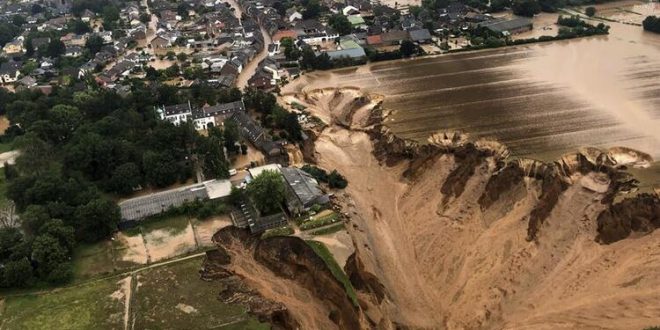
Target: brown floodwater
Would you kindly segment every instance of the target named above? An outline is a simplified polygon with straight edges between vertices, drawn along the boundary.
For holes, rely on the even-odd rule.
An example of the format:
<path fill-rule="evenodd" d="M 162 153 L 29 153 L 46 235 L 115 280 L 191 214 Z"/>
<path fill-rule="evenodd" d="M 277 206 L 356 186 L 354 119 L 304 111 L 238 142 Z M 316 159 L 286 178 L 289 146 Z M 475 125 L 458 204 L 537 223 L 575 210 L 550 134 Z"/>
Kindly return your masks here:
<path fill-rule="evenodd" d="M 383 107 L 394 112 L 386 123 L 392 130 L 403 137 L 424 141 L 434 132 L 460 130 L 475 138 L 493 138 L 506 144 L 516 156 L 530 157 L 548 161 L 584 146 L 608 147 L 624 146 L 650 153 L 656 160 L 660 158 L 660 35 L 643 31 L 642 27 L 611 22 L 610 35 L 571 40 L 407 60 L 382 62 L 360 67 L 309 74 L 288 86 L 284 91 L 309 88 L 353 86 L 384 95 Z M 660 15 L 660 6 L 652 4 L 650 11 Z"/>

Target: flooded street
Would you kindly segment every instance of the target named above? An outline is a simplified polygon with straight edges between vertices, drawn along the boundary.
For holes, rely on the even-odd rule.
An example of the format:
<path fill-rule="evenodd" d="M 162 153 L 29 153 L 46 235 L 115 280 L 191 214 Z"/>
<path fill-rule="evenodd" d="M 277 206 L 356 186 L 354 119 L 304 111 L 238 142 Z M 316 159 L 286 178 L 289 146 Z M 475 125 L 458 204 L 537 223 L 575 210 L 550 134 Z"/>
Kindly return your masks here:
<path fill-rule="evenodd" d="M 626 146 L 649 153 L 657 160 L 660 156 L 660 35 L 644 32 L 641 27 L 611 22 L 611 35 L 474 52 L 445 55 L 428 58 L 376 63 L 362 67 L 308 74 L 290 85 L 284 91 L 324 87 L 353 86 L 384 95 L 383 107 L 394 112 L 387 123 L 392 130 L 404 137 L 425 141 L 434 132 L 460 130 L 474 137 L 494 138 L 506 144 L 515 155 L 552 161 L 564 153 L 585 146 L 609 147 L 614 146 Z M 660 7 L 653 3 L 656 12 L 660 12 Z"/>

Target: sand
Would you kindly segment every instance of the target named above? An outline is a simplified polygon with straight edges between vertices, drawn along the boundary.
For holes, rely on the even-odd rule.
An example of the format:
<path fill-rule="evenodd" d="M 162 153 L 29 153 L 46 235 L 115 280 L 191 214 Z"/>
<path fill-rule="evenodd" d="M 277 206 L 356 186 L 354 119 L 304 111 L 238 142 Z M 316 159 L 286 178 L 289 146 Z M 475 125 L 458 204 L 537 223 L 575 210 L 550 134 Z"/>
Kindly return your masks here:
<path fill-rule="evenodd" d="M 125 247 L 123 251 L 123 255 L 121 256 L 121 260 L 130 262 L 138 264 L 146 264 L 148 261 L 148 255 L 144 241 L 142 235 L 130 236 L 126 235 L 119 231 L 116 235 L 116 239 L 118 239 L 121 245 Z"/>
<path fill-rule="evenodd" d="M 145 244 L 148 252 L 150 262 L 154 262 L 167 259 L 196 250 L 195 234 L 191 225 L 190 222 L 184 231 L 174 233 L 170 230 L 164 229 L 154 230 L 144 235 Z"/>
<path fill-rule="evenodd" d="M 199 246 L 213 246 L 212 238 L 213 234 L 222 228 L 232 225 L 231 219 L 227 216 L 221 216 L 217 217 L 213 217 L 213 218 L 201 221 L 195 221 L 194 227 L 195 237 L 196 241 Z"/>
<path fill-rule="evenodd" d="M 315 144 L 319 166 L 338 169 L 348 180 L 349 186 L 339 199 L 349 216 L 348 232 L 367 271 L 376 275 L 387 291 L 387 296 L 379 307 L 385 320 L 405 327 L 463 329 L 489 328 L 498 329 L 593 329 L 639 329 L 660 323 L 660 259 L 657 252 L 660 245 L 660 232 L 607 245 L 595 244 L 596 226 L 595 218 L 604 207 L 600 201 L 603 196 L 599 179 L 590 175 L 582 181 L 591 191 L 578 184 L 571 185 L 560 197 L 558 203 L 540 230 L 536 242 L 526 242 L 527 226 L 526 217 L 537 202 L 539 191 L 538 182 L 529 179 L 519 191 L 509 193 L 489 209 L 482 211 L 476 202 L 493 170 L 493 162 L 483 162 L 469 180 L 462 195 L 444 205 L 440 187 L 455 164 L 451 154 L 438 157 L 412 181 L 401 178 L 405 163 L 392 167 L 382 166 L 371 154 L 372 145 L 366 133 L 333 125 L 323 131 Z M 348 110 L 335 106 L 347 101 L 341 100 L 330 106 L 326 103 L 308 108 L 315 115 L 335 123 Z M 322 101 L 328 90 L 307 97 Z M 345 98 L 354 98 L 354 91 L 347 91 Z"/>

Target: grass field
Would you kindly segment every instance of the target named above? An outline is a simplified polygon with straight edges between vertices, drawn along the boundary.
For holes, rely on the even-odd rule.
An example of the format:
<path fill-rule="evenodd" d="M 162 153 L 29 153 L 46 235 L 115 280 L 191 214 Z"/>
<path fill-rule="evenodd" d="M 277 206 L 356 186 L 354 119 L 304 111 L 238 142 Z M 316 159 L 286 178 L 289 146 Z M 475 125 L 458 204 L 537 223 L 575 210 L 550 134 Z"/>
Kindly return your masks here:
<path fill-rule="evenodd" d="M 0 143 L 0 153 L 2 153 L 10 151 L 13 149 L 13 142 L 6 142 L 4 143 Z"/>
<path fill-rule="evenodd" d="M 261 324 L 247 314 L 243 307 L 235 305 L 226 305 L 217 300 L 217 296 L 221 288 L 219 284 L 200 280 L 199 273 L 202 258 L 194 258 L 185 261 L 144 271 L 137 276 L 138 285 L 133 304 L 132 314 L 134 318 L 135 329 L 208 329 L 212 328 L 227 329 L 269 329 L 269 325 Z"/>
<path fill-rule="evenodd" d="M 253 330 L 270 329 L 270 325 L 261 323 L 255 318 L 248 314 L 242 306 L 223 304 L 216 298 L 222 288 L 220 283 L 200 280 L 199 270 L 202 262 L 202 256 L 158 267 L 138 271 L 134 278 L 130 307 L 128 314 L 132 329 L 196 329 Z M 55 290 L 50 293 L 8 297 L 0 301 L 0 329 L 123 329 L 126 315 L 125 303 L 129 285 L 122 285 L 121 280 L 130 278 L 120 276 L 107 279 L 99 280 L 73 287 Z M 95 247 L 90 247 L 81 252 L 92 252 Z"/>
<path fill-rule="evenodd" d="M 85 280 L 95 276 L 111 274 L 116 271 L 112 249 L 112 242 L 108 241 L 103 241 L 93 244 L 80 244 L 74 249 L 73 256 L 73 268 L 74 280 L 79 281 Z"/>
<path fill-rule="evenodd" d="M 320 242 L 309 240 L 305 242 L 323 259 L 330 270 L 337 280 L 339 280 L 344 286 L 348 296 L 357 307 L 358 305 L 357 297 L 354 289 L 347 276 L 338 264 L 332 254 L 324 244 Z"/>
<path fill-rule="evenodd" d="M 58 290 L 45 294 L 6 298 L 4 302 L 0 302 L 0 329 L 124 329 L 124 299 L 113 298 L 112 295 L 120 289 L 119 279 L 113 279 L 97 281 L 86 285 Z"/>

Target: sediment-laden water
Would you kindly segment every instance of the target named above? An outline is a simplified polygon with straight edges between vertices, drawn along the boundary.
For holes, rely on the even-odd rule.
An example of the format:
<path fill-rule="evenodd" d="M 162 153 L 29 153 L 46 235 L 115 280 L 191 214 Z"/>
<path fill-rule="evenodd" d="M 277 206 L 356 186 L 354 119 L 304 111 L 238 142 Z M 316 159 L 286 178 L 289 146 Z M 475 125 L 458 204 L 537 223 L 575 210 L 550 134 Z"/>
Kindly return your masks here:
<path fill-rule="evenodd" d="M 566 41 L 418 59 L 378 63 L 367 66 L 322 73 L 312 73 L 288 88 L 302 88 L 352 86 L 384 95 L 383 107 L 394 112 L 387 123 L 397 135 L 422 141 L 435 132 L 446 130 L 460 130 L 474 137 L 494 138 L 506 144 L 515 155 L 552 160 L 564 153 L 583 146 L 626 146 L 649 153 L 656 159 L 660 158 L 660 36 L 643 31 L 641 27 L 612 23 L 611 35 Z"/>

